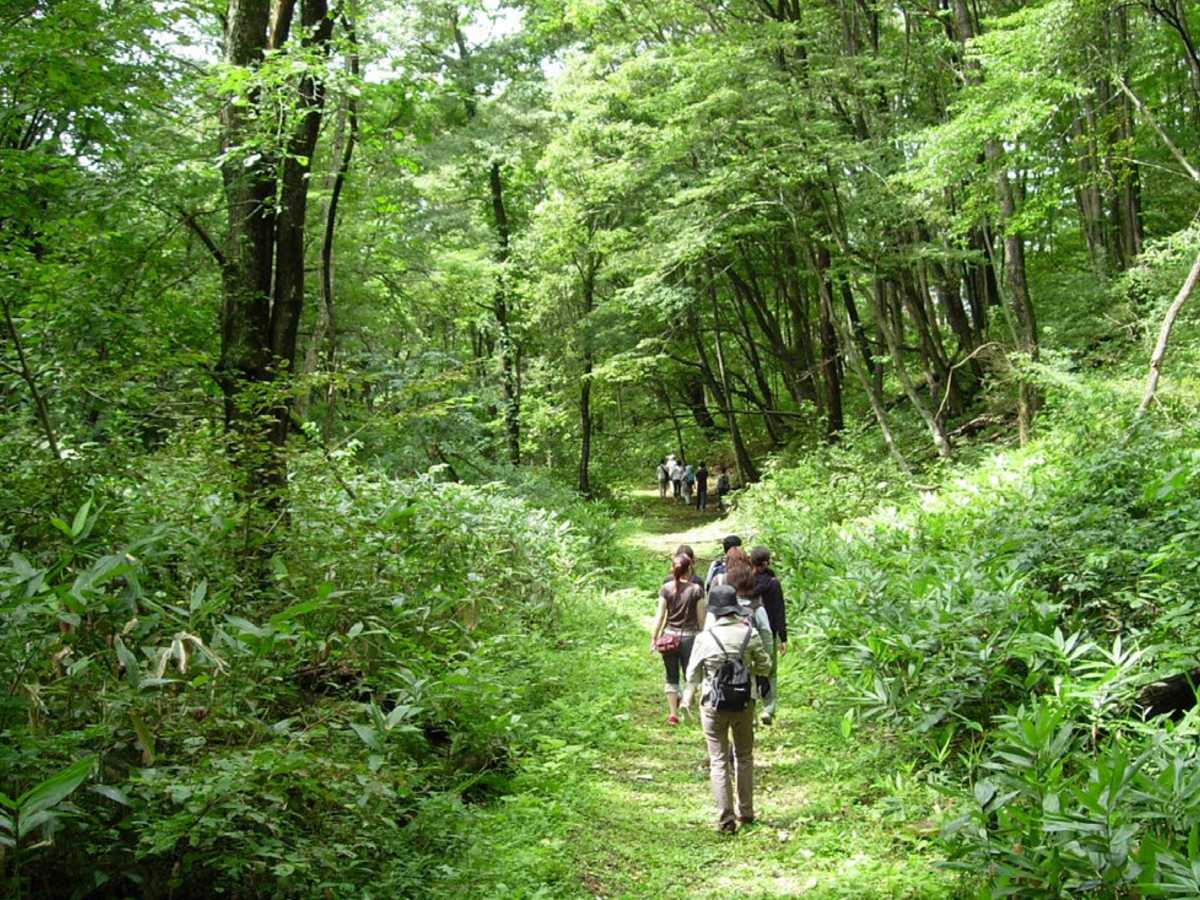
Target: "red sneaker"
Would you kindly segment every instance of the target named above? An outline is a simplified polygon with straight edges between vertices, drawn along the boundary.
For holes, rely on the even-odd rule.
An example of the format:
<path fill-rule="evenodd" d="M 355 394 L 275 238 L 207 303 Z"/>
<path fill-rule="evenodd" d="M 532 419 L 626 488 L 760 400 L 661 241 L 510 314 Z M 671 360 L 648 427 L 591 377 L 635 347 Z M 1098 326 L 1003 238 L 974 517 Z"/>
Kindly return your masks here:
<path fill-rule="evenodd" d="M 676 714 L 669 715 L 667 720 L 668 724 L 673 725 L 679 725 L 679 719 Z"/>

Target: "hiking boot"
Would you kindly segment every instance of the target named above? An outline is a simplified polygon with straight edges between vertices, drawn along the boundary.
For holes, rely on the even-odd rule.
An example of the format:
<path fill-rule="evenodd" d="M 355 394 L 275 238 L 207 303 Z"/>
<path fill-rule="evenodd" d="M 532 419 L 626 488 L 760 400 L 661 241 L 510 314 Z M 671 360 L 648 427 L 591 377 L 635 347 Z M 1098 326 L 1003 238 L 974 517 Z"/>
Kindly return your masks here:
<path fill-rule="evenodd" d="M 720 835 L 727 835 L 731 836 L 736 834 L 737 830 L 737 824 L 734 822 L 727 822 L 721 824 L 716 827 L 716 832 Z"/>

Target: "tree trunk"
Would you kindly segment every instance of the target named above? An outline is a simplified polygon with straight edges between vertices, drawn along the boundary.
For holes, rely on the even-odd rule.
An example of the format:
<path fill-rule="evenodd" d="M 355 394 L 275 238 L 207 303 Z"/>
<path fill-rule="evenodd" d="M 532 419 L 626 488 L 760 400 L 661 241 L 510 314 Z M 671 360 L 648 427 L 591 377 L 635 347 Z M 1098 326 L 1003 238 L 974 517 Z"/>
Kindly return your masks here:
<path fill-rule="evenodd" d="M 497 239 L 496 261 L 500 269 L 493 299 L 493 311 L 499 332 L 500 384 L 504 413 L 505 433 L 509 462 L 515 466 L 520 464 L 520 400 L 516 382 L 515 349 L 509 318 L 510 307 L 506 268 L 510 257 L 510 234 L 507 214 L 504 202 L 501 163 L 493 160 L 489 179 L 494 223 Z"/>
<path fill-rule="evenodd" d="M 580 408 L 581 444 L 578 478 L 578 490 L 584 496 L 591 496 L 590 475 L 590 460 L 593 423 L 591 407 L 592 377 L 594 365 L 594 355 L 590 330 L 591 326 L 590 316 L 594 308 L 594 295 L 596 268 L 593 261 L 589 260 L 584 277 L 582 287 L 583 314 L 582 319 L 582 352 L 583 372 L 580 395 Z"/>
<path fill-rule="evenodd" d="M 744 443 L 733 406 L 728 377 L 723 354 L 719 306 L 713 272 L 710 264 L 708 272 L 708 290 L 714 318 L 714 341 L 720 381 L 722 402 L 742 481 L 748 483 L 758 482 L 760 475 Z"/>
<path fill-rule="evenodd" d="M 830 258 L 828 251 L 823 245 L 817 245 L 815 252 L 816 264 L 819 282 L 820 316 L 819 328 L 821 347 L 820 367 L 826 391 L 826 439 L 836 441 L 844 427 L 842 403 L 842 380 L 841 363 L 837 332 L 833 323 L 833 295 L 829 272 Z"/>
<path fill-rule="evenodd" d="M 242 467 L 247 493 L 277 508 L 286 478 L 286 462 L 282 453 L 291 425 L 291 402 L 285 385 L 295 367 L 297 335 L 304 298 L 304 232 L 311 161 L 318 135 L 325 90 L 317 79 L 306 73 L 298 82 L 295 108 L 288 111 L 291 127 L 281 159 L 267 151 L 246 155 L 242 151 L 256 139 L 259 96 L 229 97 L 222 108 L 223 182 L 229 224 L 222 261 L 222 337 L 218 376 L 224 396 L 226 425 L 232 436 L 235 460 Z M 281 4 L 273 21 L 269 0 L 230 0 L 226 18 L 225 63 L 231 67 L 256 69 L 262 62 L 266 51 L 280 48 L 290 29 L 293 5 Z M 333 25 L 325 0 L 306 0 L 300 5 L 305 45 L 327 51 Z"/>

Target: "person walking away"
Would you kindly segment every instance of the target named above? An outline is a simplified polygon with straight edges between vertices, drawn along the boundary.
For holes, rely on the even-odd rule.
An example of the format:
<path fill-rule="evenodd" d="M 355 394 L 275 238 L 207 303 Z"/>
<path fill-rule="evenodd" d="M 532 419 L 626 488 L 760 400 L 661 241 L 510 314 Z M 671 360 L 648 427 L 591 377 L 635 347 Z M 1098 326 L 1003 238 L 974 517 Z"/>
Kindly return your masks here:
<path fill-rule="evenodd" d="M 696 471 L 696 507 L 698 511 L 705 511 L 707 506 L 707 493 L 709 472 L 704 461 L 701 461 Z"/>
<path fill-rule="evenodd" d="M 714 589 L 709 599 L 709 608 L 716 618 L 716 624 L 700 633 L 695 639 L 686 673 L 687 687 L 684 703 L 689 703 L 699 685 L 701 690 L 701 720 L 709 755 L 710 782 L 716 808 L 718 833 L 735 834 L 739 824 L 751 824 L 755 818 L 753 799 L 753 758 L 755 707 L 757 697 L 756 676 L 770 672 L 770 659 L 756 630 L 743 624 L 735 590 L 726 584 Z M 732 744 L 732 772 L 730 754 Z"/>
<path fill-rule="evenodd" d="M 679 721 L 681 675 L 687 670 L 694 639 L 706 614 L 703 588 L 692 581 L 692 559 L 684 554 L 678 554 L 673 558 L 672 577 L 660 588 L 658 608 L 652 630 L 651 651 L 661 653 L 666 673 L 665 691 L 668 707 L 668 723 L 675 726 Z"/>
<path fill-rule="evenodd" d="M 740 546 L 742 542 L 739 536 L 735 534 L 729 534 L 722 540 L 722 555 L 711 564 L 705 578 L 705 592 L 711 591 L 714 585 L 724 583 L 723 577 L 726 567 L 726 557 L 731 549 Z"/>
<path fill-rule="evenodd" d="M 667 465 L 667 461 L 664 457 L 657 466 L 656 473 L 660 499 L 665 499 L 668 484 L 670 480 L 670 475 Z"/>
<path fill-rule="evenodd" d="M 676 460 L 673 460 L 670 472 L 673 488 L 673 495 L 677 502 L 681 501 L 682 481 L 684 470 L 683 466 Z"/>
<path fill-rule="evenodd" d="M 674 556 L 685 555 L 689 558 L 691 564 L 690 575 L 691 582 L 699 586 L 703 592 L 704 588 L 704 581 L 695 573 L 695 553 L 692 547 L 686 544 L 681 544 L 675 551 Z"/>
<path fill-rule="evenodd" d="M 684 468 L 683 485 L 683 501 L 685 505 L 690 506 L 692 502 L 692 498 L 695 482 L 695 474 L 693 466 L 689 464 Z"/>
<path fill-rule="evenodd" d="M 761 711 L 761 720 L 764 725 L 771 725 L 777 710 L 778 692 L 778 658 L 787 653 L 787 629 L 784 599 L 780 581 L 770 566 L 770 550 L 763 546 L 755 546 L 750 553 L 750 561 L 754 568 L 756 581 L 755 592 L 768 619 L 771 637 L 766 646 L 772 662 L 769 678 L 770 689 Z"/>
<path fill-rule="evenodd" d="M 722 465 L 720 474 L 717 484 L 717 503 L 719 511 L 726 509 L 725 499 L 732 489 L 727 467 Z"/>

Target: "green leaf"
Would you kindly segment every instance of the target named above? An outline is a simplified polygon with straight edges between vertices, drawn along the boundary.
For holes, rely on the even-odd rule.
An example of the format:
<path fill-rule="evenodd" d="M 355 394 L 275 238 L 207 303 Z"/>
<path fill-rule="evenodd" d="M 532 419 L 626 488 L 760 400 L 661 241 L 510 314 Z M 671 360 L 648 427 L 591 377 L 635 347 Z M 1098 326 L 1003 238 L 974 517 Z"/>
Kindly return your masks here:
<path fill-rule="evenodd" d="M 121 637 L 117 636 L 114 640 L 114 646 L 119 659 L 125 670 L 125 674 L 130 685 L 137 687 L 141 680 L 140 666 L 135 655 L 126 646 Z"/>
<path fill-rule="evenodd" d="M 206 579 L 197 583 L 191 590 L 189 607 L 192 612 L 196 612 L 202 605 L 207 594 L 208 585 Z"/>
<path fill-rule="evenodd" d="M 73 792 L 87 777 L 98 762 L 98 757 L 90 756 L 81 759 L 43 781 L 20 796 L 17 800 L 23 834 L 26 818 L 55 806 Z"/>
<path fill-rule="evenodd" d="M 314 599 L 295 604 L 270 617 L 269 623 L 275 627 L 306 614 L 324 608 L 327 604 L 324 600 Z"/>
<path fill-rule="evenodd" d="M 113 801 L 114 802 L 127 807 L 132 805 L 126 793 L 119 788 L 111 785 L 96 784 L 89 787 L 90 791 Z"/>
<path fill-rule="evenodd" d="M 76 514 L 70 529 L 72 538 L 78 539 L 83 533 L 91 510 L 92 500 L 89 498 L 80 508 Z"/>

